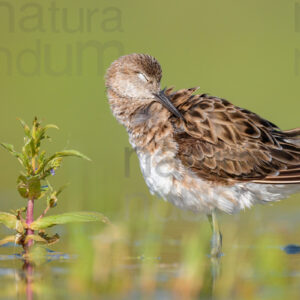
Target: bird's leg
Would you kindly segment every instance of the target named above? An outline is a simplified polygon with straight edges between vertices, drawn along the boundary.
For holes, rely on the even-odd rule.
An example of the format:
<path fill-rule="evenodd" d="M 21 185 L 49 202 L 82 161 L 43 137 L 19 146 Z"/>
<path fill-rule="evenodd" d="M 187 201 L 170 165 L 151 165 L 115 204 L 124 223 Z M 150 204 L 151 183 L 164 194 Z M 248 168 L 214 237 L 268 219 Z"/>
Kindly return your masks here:
<path fill-rule="evenodd" d="M 208 215 L 208 219 L 210 223 L 212 230 L 213 233 L 211 243 L 211 256 L 213 257 L 217 257 L 221 256 L 222 252 L 222 235 L 220 231 L 219 226 L 217 219 L 217 216 L 215 211 L 212 211 L 212 213 Z"/>

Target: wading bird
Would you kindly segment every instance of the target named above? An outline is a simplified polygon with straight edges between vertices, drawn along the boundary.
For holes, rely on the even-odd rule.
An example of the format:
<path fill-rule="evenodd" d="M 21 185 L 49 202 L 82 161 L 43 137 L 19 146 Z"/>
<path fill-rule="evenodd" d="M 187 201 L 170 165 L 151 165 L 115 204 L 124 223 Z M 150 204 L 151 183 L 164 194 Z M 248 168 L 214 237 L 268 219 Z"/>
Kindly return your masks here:
<path fill-rule="evenodd" d="M 137 153 L 143 175 L 151 193 L 156 194 L 180 208 L 206 213 L 212 226 L 213 232 L 211 255 L 218 256 L 221 252 L 222 239 L 216 218 L 216 210 L 232 213 L 256 204 L 276 201 L 300 190 L 300 128 L 287 131 L 280 130 L 277 126 L 254 113 L 236 106 L 224 99 L 203 94 L 194 94 L 198 88 L 183 89 L 174 92 L 172 88 L 161 90 L 160 85 L 162 71 L 159 63 L 153 56 L 142 54 L 131 54 L 121 57 L 112 63 L 106 74 L 106 84 L 108 99 L 113 115 L 128 131 L 130 143 Z"/>

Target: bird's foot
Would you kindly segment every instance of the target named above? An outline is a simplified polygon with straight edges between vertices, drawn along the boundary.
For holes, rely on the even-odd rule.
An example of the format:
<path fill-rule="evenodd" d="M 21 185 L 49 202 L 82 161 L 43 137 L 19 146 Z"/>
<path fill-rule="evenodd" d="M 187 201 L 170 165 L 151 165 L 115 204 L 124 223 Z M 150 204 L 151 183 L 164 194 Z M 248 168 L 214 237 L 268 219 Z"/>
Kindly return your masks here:
<path fill-rule="evenodd" d="M 219 232 L 214 232 L 212 236 L 211 243 L 211 257 L 218 257 L 222 256 L 222 234 Z"/>

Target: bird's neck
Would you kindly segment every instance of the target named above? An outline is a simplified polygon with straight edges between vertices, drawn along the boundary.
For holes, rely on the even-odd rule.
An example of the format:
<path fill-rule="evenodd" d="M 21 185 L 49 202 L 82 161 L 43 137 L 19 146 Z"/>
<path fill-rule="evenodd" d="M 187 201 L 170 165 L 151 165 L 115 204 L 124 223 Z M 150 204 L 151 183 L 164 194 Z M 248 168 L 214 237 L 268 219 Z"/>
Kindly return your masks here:
<path fill-rule="evenodd" d="M 158 102 L 147 99 L 135 99 L 123 97 L 122 98 L 110 88 L 107 92 L 112 111 L 117 120 L 125 127 L 129 135 L 130 141 L 133 146 L 137 150 L 153 152 L 157 147 L 165 147 L 163 146 L 173 134 L 173 127 L 170 121 L 170 112 Z"/>
<path fill-rule="evenodd" d="M 151 153 L 166 147 L 164 146 L 169 143 L 172 138 L 173 134 L 173 127 L 170 121 L 170 113 L 159 103 L 155 102 L 150 105 L 137 110 L 132 116 L 127 129 L 131 143 L 137 151 L 147 151 Z"/>
<path fill-rule="evenodd" d="M 113 114 L 119 123 L 123 125 L 126 128 L 128 128 L 130 119 L 130 117 L 134 111 L 138 109 L 140 105 L 139 101 L 133 101 L 133 99 L 119 95 L 118 93 L 111 88 L 108 88 L 107 91 L 108 98 L 110 106 L 111 109 Z"/>

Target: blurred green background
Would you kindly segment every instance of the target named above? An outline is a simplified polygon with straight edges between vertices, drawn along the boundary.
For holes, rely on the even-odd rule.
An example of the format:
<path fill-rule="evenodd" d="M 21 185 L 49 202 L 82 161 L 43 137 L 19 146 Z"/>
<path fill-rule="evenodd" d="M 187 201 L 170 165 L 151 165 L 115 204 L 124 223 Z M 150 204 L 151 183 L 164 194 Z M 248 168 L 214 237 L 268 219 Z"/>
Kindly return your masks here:
<path fill-rule="evenodd" d="M 209 244 L 209 235 L 202 233 L 210 230 L 204 217 L 183 212 L 150 195 L 140 172 L 136 156 L 131 152 L 126 132 L 111 115 L 105 94 L 104 79 L 105 71 L 112 61 L 122 55 L 134 52 L 151 54 L 159 60 L 163 69 L 162 87 L 173 85 L 178 89 L 200 86 L 200 91 L 225 98 L 237 105 L 254 111 L 273 122 L 284 130 L 299 126 L 300 88 L 300 2 L 292 1 L 257 0 L 251 1 L 156 1 L 119 0 L 37 1 L 25 1 L 9 0 L 0 2 L 0 79 L 1 85 L 0 140 L 20 146 L 22 142 L 22 130 L 16 118 L 20 117 L 29 123 L 36 115 L 46 123 L 56 123 L 62 130 L 52 132 L 53 142 L 45 146 L 47 150 L 78 149 L 92 159 L 92 163 L 76 160 L 66 161 L 52 181 L 58 184 L 70 183 L 56 210 L 99 210 L 127 231 L 129 241 L 133 243 L 158 231 L 156 247 L 143 246 L 154 251 L 156 255 L 170 259 L 177 273 L 181 268 L 180 260 L 191 247 L 197 253 L 201 239 L 205 236 L 205 243 Z M 257 263 L 258 268 L 246 264 L 249 254 L 263 260 L 265 249 L 299 242 L 299 195 L 270 207 L 256 207 L 237 216 L 222 216 L 221 220 L 228 254 L 224 259 L 229 267 L 236 264 L 247 265 L 245 279 L 256 271 L 261 275 L 262 263 Z M 17 193 L 15 185 L 20 165 L 1 149 L 0 156 L 0 190 L 1 210 L 6 210 L 24 205 Z M 219 287 L 220 300 L 234 289 L 239 300 L 241 295 L 238 286 L 249 291 L 250 299 L 268 299 L 268 291 L 264 295 L 256 293 L 256 288 L 264 284 L 259 278 L 247 286 L 235 284 L 240 276 L 239 272 L 227 274 L 224 269 L 227 284 Z M 264 271 L 268 273 L 274 261 L 281 261 L 277 271 L 284 276 L 282 293 L 295 292 L 299 287 L 299 277 L 293 278 L 295 288 L 291 290 L 290 279 L 286 273 L 293 267 L 297 270 L 300 265 L 284 253 L 276 254 L 275 259 L 264 265 Z M 88 227 L 70 227 L 68 232 L 75 237 L 78 252 L 89 241 L 84 239 L 84 233 L 90 230 L 96 234 L 100 229 L 95 225 Z M 188 244 L 190 248 L 173 248 L 171 242 L 163 244 L 163 240 L 183 243 L 188 233 L 194 232 L 193 238 L 198 242 Z M 246 255 L 230 255 L 233 245 L 246 245 Z M 97 280 L 91 274 L 87 282 L 101 281 L 101 275 Z M 264 250 L 253 253 L 248 249 L 252 247 Z M 142 250 L 134 250 L 136 256 L 142 255 Z M 151 228 L 152 224 L 156 224 L 161 229 Z M 96 262 L 90 261 L 90 269 Z M 144 270 L 138 263 L 138 270 Z M 126 257 L 123 247 L 121 251 Z"/>

